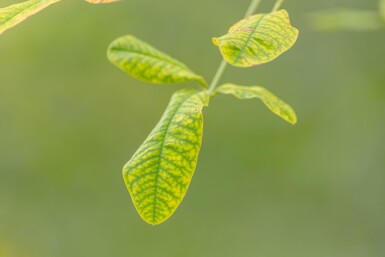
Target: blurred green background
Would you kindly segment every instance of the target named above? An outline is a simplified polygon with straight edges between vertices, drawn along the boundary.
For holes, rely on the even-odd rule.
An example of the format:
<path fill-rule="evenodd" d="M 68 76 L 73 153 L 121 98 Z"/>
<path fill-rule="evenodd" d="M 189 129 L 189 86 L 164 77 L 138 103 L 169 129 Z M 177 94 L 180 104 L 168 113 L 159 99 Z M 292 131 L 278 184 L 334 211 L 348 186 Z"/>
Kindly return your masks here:
<path fill-rule="evenodd" d="M 265 86 L 290 103 L 297 110 L 299 125 L 291 126 L 270 113 L 262 104 L 256 101 L 241 101 L 226 96 L 216 97 L 205 111 L 205 128 L 203 145 L 197 169 L 188 194 L 178 210 L 166 223 L 155 227 L 145 224 L 136 212 L 121 177 L 121 169 L 158 121 L 172 93 L 183 85 L 153 85 L 134 80 L 110 64 L 105 57 L 106 48 L 113 39 L 124 34 L 133 34 L 186 63 L 210 81 L 221 59 L 219 52 L 211 43 L 211 37 L 224 34 L 227 28 L 242 17 L 249 4 L 246 0 L 203 0 L 185 1 L 125 0 L 117 4 L 97 6 L 76 0 L 58 3 L 0 36 L 0 257 L 104 257 L 109 256 L 156 257 L 325 257 L 384 257 L 385 251 L 385 31 L 325 33 L 314 31 L 308 27 L 306 13 L 336 6 L 376 10 L 378 1 L 339 0 L 333 1 L 286 1 L 284 6 L 291 14 L 293 24 L 301 30 L 298 42 L 293 49 L 274 62 L 251 69 L 228 68 L 222 81 Z M 273 4 L 273 0 L 265 0 L 259 11 L 268 11 Z M 1 0 L 1 8 L 17 1 Z"/>

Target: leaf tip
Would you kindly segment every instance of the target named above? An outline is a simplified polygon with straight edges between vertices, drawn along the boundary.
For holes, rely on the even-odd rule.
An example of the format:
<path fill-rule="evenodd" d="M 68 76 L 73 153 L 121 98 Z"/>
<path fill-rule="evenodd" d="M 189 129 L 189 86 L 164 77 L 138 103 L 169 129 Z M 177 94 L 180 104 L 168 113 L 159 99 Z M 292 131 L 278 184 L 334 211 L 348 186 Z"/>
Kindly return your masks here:
<path fill-rule="evenodd" d="M 292 126 L 296 125 L 298 121 L 297 116 L 293 108 L 289 105 L 285 103 L 286 107 L 286 114 L 279 115 L 277 112 L 278 117 L 279 116 L 284 120 L 291 124 Z"/>
<path fill-rule="evenodd" d="M 212 39 L 212 43 L 216 46 L 218 46 L 218 38 L 214 37 Z"/>
<path fill-rule="evenodd" d="M 294 112 L 292 117 L 289 117 L 291 118 L 287 120 L 290 124 L 294 126 L 295 125 L 297 124 L 298 120 L 296 115 L 295 114 Z"/>

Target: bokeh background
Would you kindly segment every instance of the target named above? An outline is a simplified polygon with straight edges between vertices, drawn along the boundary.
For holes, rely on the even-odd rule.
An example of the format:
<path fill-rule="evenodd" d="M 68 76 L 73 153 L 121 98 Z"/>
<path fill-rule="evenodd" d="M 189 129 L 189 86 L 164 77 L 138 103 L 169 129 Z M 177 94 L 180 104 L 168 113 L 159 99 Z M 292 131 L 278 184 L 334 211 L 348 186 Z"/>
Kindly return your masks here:
<path fill-rule="evenodd" d="M 242 17 L 249 4 L 247 0 L 203 0 L 185 1 L 125 0 L 117 4 L 97 6 L 76 0 L 58 3 L 0 36 L 0 257 L 104 257 L 109 256 L 156 257 L 363 257 L 384 257 L 385 251 L 385 30 L 358 33 L 350 32 L 325 33 L 312 30 L 306 19 L 307 13 L 336 6 L 376 10 L 378 1 L 357 0 L 313 1 L 286 1 L 284 6 L 291 14 L 293 24 L 300 29 L 301 35 L 295 47 L 274 62 L 251 69 L 228 68 L 221 81 L 250 85 L 263 85 L 290 103 L 297 111 L 299 123 L 293 127 L 272 114 L 258 101 L 240 101 L 228 96 L 216 97 L 205 111 L 204 141 L 197 169 L 188 194 L 178 210 L 166 223 L 155 227 L 145 224 L 136 212 L 121 177 L 121 169 L 158 121 L 172 93 L 180 87 L 197 85 L 152 85 L 132 79 L 110 64 L 105 57 L 106 48 L 113 39 L 125 34 L 133 34 L 184 62 L 210 81 L 221 59 L 219 52 L 211 43 L 211 37 L 224 34 L 227 28 Z M 270 10 L 273 0 L 264 0 L 259 11 Z M 2 7 L 17 1 L 1 0 Z"/>

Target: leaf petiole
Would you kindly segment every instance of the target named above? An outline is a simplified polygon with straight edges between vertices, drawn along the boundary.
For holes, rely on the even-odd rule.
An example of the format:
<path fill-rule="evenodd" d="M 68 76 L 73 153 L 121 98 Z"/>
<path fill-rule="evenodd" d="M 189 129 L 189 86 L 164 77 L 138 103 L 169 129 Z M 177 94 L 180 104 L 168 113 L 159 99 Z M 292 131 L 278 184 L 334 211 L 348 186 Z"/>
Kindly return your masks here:
<path fill-rule="evenodd" d="M 277 0 L 275 3 L 273 8 L 272 11 L 273 12 L 277 11 L 282 5 L 284 1 L 285 0 Z"/>
<path fill-rule="evenodd" d="M 263 1 L 261 0 L 253 0 L 250 5 L 244 16 L 245 18 L 251 15 L 255 12 L 256 12 L 256 11 L 259 6 L 259 4 Z"/>

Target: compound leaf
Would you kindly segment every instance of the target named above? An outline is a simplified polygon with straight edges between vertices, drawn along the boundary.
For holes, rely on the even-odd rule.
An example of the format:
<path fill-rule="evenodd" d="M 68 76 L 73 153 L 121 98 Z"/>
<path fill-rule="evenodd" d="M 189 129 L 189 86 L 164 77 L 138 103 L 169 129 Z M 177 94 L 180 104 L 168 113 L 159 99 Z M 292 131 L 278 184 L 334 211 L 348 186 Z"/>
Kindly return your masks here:
<path fill-rule="evenodd" d="M 13 27 L 20 23 L 32 15 L 38 12 L 52 4 L 53 4 L 61 0 L 30 0 L 25 2 L 17 4 L 12 5 L 4 8 L 0 8 L 0 34 L 1 34 L 8 29 Z"/>
<path fill-rule="evenodd" d="M 160 224 L 170 217 L 179 205 L 184 197 L 191 181 L 196 165 L 201 145 L 203 129 L 203 121 L 202 108 L 208 105 L 209 95 L 208 91 L 198 91 L 194 89 L 183 89 L 176 92 L 173 96 L 167 108 L 160 121 L 137 151 L 123 169 L 123 177 L 134 204 L 141 217 L 148 223 L 153 224 Z"/>
<path fill-rule="evenodd" d="M 149 82 L 159 84 L 171 84 L 189 81 L 198 81 L 203 87 L 207 87 L 203 78 L 193 72 L 182 63 L 161 52 L 144 42 L 130 35 L 126 35 L 117 39 L 110 44 L 107 55 L 111 63 L 112 63 L 125 72 L 135 78 Z"/>
<path fill-rule="evenodd" d="M 223 94 L 229 94 L 234 96 L 240 99 L 248 99 L 257 98 L 261 100 L 266 106 L 269 109 L 274 113 L 286 121 L 292 124 L 296 124 L 297 118 L 295 113 L 291 106 L 286 103 L 277 97 L 272 93 L 266 89 L 262 87 L 258 86 L 241 86 L 233 84 L 223 84 L 216 89 L 216 92 Z"/>
<path fill-rule="evenodd" d="M 213 43 L 218 46 L 225 60 L 232 65 L 240 67 L 249 67 L 269 62 L 273 60 L 293 46 L 298 36 L 298 30 L 291 26 L 288 14 L 286 10 L 280 10 L 275 12 L 266 14 L 259 14 L 248 17 L 240 21 L 230 28 L 228 34 L 218 38 L 213 38 Z"/>

